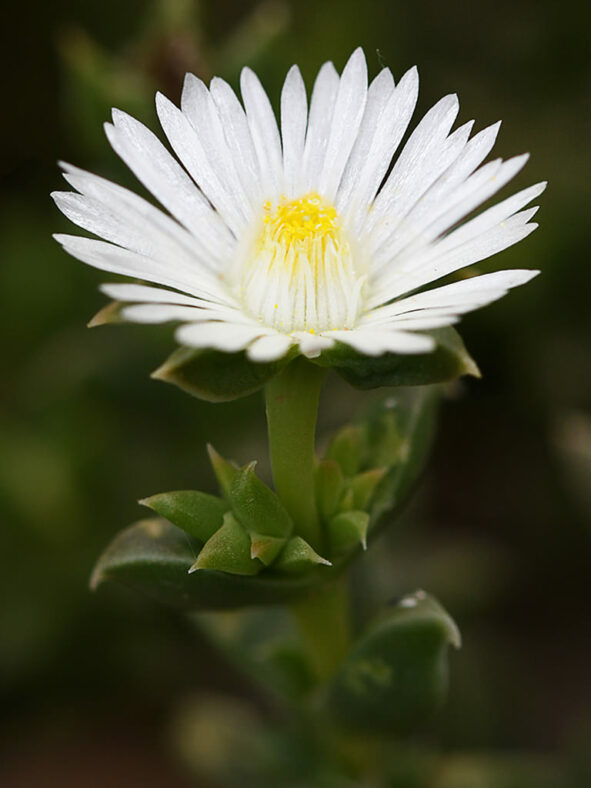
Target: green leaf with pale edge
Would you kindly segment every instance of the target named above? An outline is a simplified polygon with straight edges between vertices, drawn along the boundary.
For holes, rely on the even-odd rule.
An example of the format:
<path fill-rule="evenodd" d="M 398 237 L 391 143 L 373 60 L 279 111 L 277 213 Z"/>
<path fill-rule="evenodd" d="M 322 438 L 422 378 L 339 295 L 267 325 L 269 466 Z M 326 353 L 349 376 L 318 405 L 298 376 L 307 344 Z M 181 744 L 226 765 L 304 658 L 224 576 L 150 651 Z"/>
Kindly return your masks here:
<path fill-rule="evenodd" d="M 204 544 L 221 527 L 225 513 L 229 510 L 229 504 L 225 500 L 202 492 L 188 490 L 190 491 L 177 491 L 159 494 L 140 500 L 139 503 L 146 506 L 175 525 L 182 529 Z"/>
<path fill-rule="evenodd" d="M 344 478 L 340 465 L 335 460 L 327 459 L 323 459 L 318 464 L 316 469 L 315 484 L 315 488 L 318 507 L 321 518 L 325 521 L 329 520 L 337 511 L 344 489 Z"/>
<path fill-rule="evenodd" d="M 353 511 L 339 513 L 329 521 L 327 530 L 331 551 L 330 555 L 334 554 L 338 555 L 349 551 L 359 545 L 366 549 L 366 541 L 370 515 L 365 511 Z"/>
<path fill-rule="evenodd" d="M 289 540 L 273 567 L 276 571 L 288 574 L 300 574 L 321 565 L 330 566 L 330 562 L 321 556 L 301 537 L 296 536 Z"/>
<path fill-rule="evenodd" d="M 340 343 L 322 353 L 314 362 L 322 366 L 333 367 L 348 382 L 358 389 L 369 389 L 385 386 L 418 386 L 449 381 L 464 375 L 481 376 L 476 364 L 467 351 L 461 338 L 456 330 L 450 327 L 427 332 L 437 341 L 437 346 L 432 353 L 405 355 L 388 353 L 374 357 L 366 356 L 358 353 L 348 346 Z"/>
<path fill-rule="evenodd" d="M 100 557 L 92 574 L 91 588 L 95 589 L 106 582 L 114 582 L 132 589 L 165 604 L 184 610 L 224 610 L 257 605 L 274 605 L 296 601 L 326 580 L 335 579 L 336 570 L 328 566 L 319 566 L 303 575 L 280 575 L 266 570 L 258 575 L 236 575 L 205 568 L 189 574 L 189 570 L 194 563 L 198 547 L 185 532 L 163 519 L 141 520 L 126 528 L 116 535 Z"/>
<path fill-rule="evenodd" d="M 152 377 L 175 385 L 190 394 L 200 399 L 212 402 L 222 402 L 234 400 L 256 392 L 275 376 L 291 358 L 290 354 L 277 361 L 270 363 L 258 363 L 250 361 L 244 352 L 234 353 L 227 353 L 209 349 L 197 350 L 183 347 L 178 349 L 156 370 L 152 373 Z"/>
<path fill-rule="evenodd" d="M 329 707 L 342 726 L 380 733 L 406 734 L 414 729 L 437 710 L 445 698 L 448 684 L 447 654 L 449 645 L 460 646 L 460 636 L 456 624 L 437 601 L 422 591 L 406 597 L 363 637 L 355 645 L 333 679 L 329 693 Z"/>
<path fill-rule="evenodd" d="M 276 494 L 256 476 L 253 462 L 242 468 L 236 473 L 228 490 L 228 497 L 235 515 L 249 533 L 263 534 L 267 536 L 278 537 L 286 537 L 290 535 L 293 526 L 291 518 Z"/>
<path fill-rule="evenodd" d="M 263 567 L 262 563 L 257 559 L 251 557 L 251 542 L 249 536 L 241 524 L 237 521 L 232 512 L 225 514 L 222 527 L 213 534 L 203 547 L 189 571 L 194 572 L 205 569 L 211 569 L 237 575 L 257 575 Z"/>

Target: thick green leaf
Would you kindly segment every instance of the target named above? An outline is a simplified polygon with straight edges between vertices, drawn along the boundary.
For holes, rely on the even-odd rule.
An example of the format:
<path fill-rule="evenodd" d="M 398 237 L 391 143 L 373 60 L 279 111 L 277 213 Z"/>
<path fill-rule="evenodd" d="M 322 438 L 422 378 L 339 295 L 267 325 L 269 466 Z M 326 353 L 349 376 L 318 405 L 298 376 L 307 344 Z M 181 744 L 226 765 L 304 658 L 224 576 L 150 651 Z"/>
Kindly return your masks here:
<path fill-rule="evenodd" d="M 418 386 L 449 381 L 464 375 L 480 376 L 478 367 L 467 351 L 461 338 L 457 331 L 451 327 L 428 332 L 437 340 L 437 347 L 433 352 L 415 355 L 404 355 L 388 353 L 374 357 L 362 355 L 343 344 L 337 344 L 332 348 L 323 352 L 314 362 L 323 366 L 334 367 L 339 374 L 353 386 L 360 389 L 370 389 L 382 386 Z"/>
<path fill-rule="evenodd" d="M 183 347 L 178 349 L 156 370 L 152 373 L 152 377 L 175 385 L 197 398 L 212 402 L 221 402 L 234 400 L 251 394 L 261 388 L 278 373 L 291 357 L 289 354 L 278 361 L 270 363 L 256 363 L 249 360 L 244 352 L 228 353 L 208 349 L 198 350 Z"/>
<path fill-rule="evenodd" d="M 351 480 L 351 487 L 353 495 L 353 505 L 356 510 L 365 510 L 368 508 L 374 493 L 379 483 L 383 478 L 386 472 L 386 468 L 378 467 L 359 474 Z"/>
<path fill-rule="evenodd" d="M 236 473 L 228 490 L 228 497 L 235 515 L 249 533 L 258 534 L 275 537 L 286 537 L 290 535 L 293 526 L 291 518 L 276 494 L 256 476 L 254 468 L 256 463 L 252 462 Z"/>
<path fill-rule="evenodd" d="M 377 485 L 371 499 L 369 511 L 371 516 L 370 532 L 389 511 L 397 509 L 404 503 L 425 466 L 434 436 L 440 391 L 434 386 L 411 389 L 403 389 L 384 399 L 369 414 L 365 423 L 368 435 L 368 465 L 389 468 Z"/>
<path fill-rule="evenodd" d="M 267 566 L 272 564 L 286 544 L 288 538 L 282 537 L 269 536 L 252 532 L 250 535 L 251 544 L 250 553 L 251 557 L 258 559 Z"/>
<path fill-rule="evenodd" d="M 344 476 L 351 476 L 357 473 L 362 462 L 363 455 L 365 448 L 365 435 L 363 429 L 356 425 L 347 425 L 336 434 L 332 440 L 326 452 L 326 458 L 337 462 L 340 466 Z"/>
<path fill-rule="evenodd" d="M 223 458 L 214 448 L 211 444 L 207 444 L 207 449 L 210 461 L 218 482 L 221 491 L 224 496 L 228 497 L 231 485 L 233 481 L 240 469 L 237 465 Z"/>
<path fill-rule="evenodd" d="M 184 530 L 203 544 L 221 527 L 224 515 L 229 510 L 229 504 L 221 498 L 198 491 L 178 491 L 158 494 L 139 501 L 139 503 L 146 506 L 175 525 Z"/>
<path fill-rule="evenodd" d="M 189 570 L 194 563 L 198 548 L 184 531 L 163 519 L 151 519 L 137 522 L 120 532 L 112 541 L 98 560 L 91 579 L 93 589 L 109 581 L 129 587 L 161 602 L 185 610 L 222 610 L 258 605 L 274 605 L 293 602 L 308 594 L 316 586 L 334 577 L 337 569 L 327 566 L 320 566 L 303 575 L 282 575 L 266 570 L 258 575 L 246 576 L 205 569 L 189 574 Z"/>
<path fill-rule="evenodd" d="M 344 489 L 344 477 L 339 463 L 331 459 L 323 459 L 318 464 L 316 469 L 315 484 L 316 496 L 320 517 L 325 521 L 329 520 L 337 511 Z"/>
<path fill-rule="evenodd" d="M 345 553 L 360 545 L 366 550 L 366 540 L 370 516 L 366 511 L 352 511 L 342 512 L 331 519 L 328 524 L 328 536 L 331 550 L 330 555 L 337 555 Z"/>
<path fill-rule="evenodd" d="M 277 560 L 274 565 L 274 569 L 279 572 L 290 574 L 299 574 L 313 569 L 319 565 L 323 565 L 330 566 L 330 562 L 318 554 L 305 540 L 297 535 L 288 541 L 284 549 Z"/>
<path fill-rule="evenodd" d="M 189 571 L 194 572 L 205 569 L 210 569 L 240 575 L 257 575 L 263 567 L 262 563 L 257 559 L 251 557 L 251 542 L 249 536 L 243 527 L 236 519 L 232 512 L 226 512 L 222 527 L 213 534 L 203 547 Z"/>
<path fill-rule="evenodd" d="M 449 644 L 460 647 L 460 636 L 455 623 L 435 599 L 420 591 L 406 597 L 361 639 L 357 642 L 333 679 L 329 694 L 329 706 L 342 725 L 364 730 L 402 734 L 408 733 L 437 710 L 445 698 L 448 682 L 447 652 Z"/>

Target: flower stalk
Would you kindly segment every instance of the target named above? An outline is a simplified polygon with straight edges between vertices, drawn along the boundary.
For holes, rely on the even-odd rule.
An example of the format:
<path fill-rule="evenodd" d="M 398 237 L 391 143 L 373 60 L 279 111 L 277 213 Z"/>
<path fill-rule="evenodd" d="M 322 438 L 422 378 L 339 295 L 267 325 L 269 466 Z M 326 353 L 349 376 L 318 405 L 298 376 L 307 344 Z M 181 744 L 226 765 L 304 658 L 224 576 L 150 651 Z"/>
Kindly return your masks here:
<path fill-rule="evenodd" d="M 319 398 L 325 371 L 301 357 L 292 362 L 276 377 L 268 383 L 265 389 L 270 458 L 276 492 L 294 521 L 295 531 L 321 554 L 324 547 L 316 503 L 315 484 L 315 433 Z"/>

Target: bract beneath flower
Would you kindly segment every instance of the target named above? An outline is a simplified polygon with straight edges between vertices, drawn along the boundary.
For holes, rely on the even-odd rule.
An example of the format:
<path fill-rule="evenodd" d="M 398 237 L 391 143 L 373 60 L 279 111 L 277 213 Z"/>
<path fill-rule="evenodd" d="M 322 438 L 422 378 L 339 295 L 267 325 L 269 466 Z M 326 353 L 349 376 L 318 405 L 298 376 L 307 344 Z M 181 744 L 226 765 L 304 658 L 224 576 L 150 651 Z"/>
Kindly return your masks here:
<path fill-rule="evenodd" d="M 244 354 L 255 363 L 273 362 L 295 351 L 312 358 L 343 343 L 362 356 L 432 353 L 438 343 L 427 332 L 455 324 L 461 315 L 502 297 L 509 289 L 528 281 L 538 272 L 525 270 L 499 271 L 432 288 L 432 284 L 516 243 L 537 227 L 531 220 L 537 209 L 525 207 L 544 190 L 544 182 L 522 190 L 466 222 L 458 224 L 512 179 L 525 163 L 527 155 L 482 164 L 494 144 L 499 123 L 471 136 L 472 122 L 451 131 L 459 110 L 457 96 L 446 96 L 424 115 L 391 165 L 412 116 L 418 94 L 418 73 L 413 67 L 396 84 L 389 69 L 383 69 L 368 86 L 365 56 L 358 48 L 339 75 L 330 62 L 320 68 L 309 101 L 298 66 L 291 67 L 283 85 L 279 126 L 261 82 L 248 67 L 241 75 L 242 104 L 227 83 L 215 77 L 209 87 L 192 74 L 186 77 L 179 109 L 159 93 L 156 101 L 159 119 L 177 160 L 149 129 L 117 109 L 105 133 L 116 152 L 161 204 L 165 212 L 120 186 L 65 163 L 65 178 L 76 191 L 53 194 L 60 209 L 76 224 L 104 240 L 67 235 L 55 236 L 69 253 L 91 266 L 150 284 L 104 284 L 101 290 L 121 304 L 116 317 L 139 323 L 181 322 L 175 336 L 182 346 Z"/>

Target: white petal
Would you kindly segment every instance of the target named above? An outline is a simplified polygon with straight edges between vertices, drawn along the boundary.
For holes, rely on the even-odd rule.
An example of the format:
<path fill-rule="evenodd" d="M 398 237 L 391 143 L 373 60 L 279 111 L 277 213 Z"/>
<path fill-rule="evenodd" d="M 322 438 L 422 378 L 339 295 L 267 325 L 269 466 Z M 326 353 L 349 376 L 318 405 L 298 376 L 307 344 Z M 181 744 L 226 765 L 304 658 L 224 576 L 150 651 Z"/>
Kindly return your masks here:
<path fill-rule="evenodd" d="M 337 331 L 331 332 L 331 336 L 335 339 L 346 344 L 364 355 L 377 356 L 387 352 L 403 354 L 413 354 L 429 352 L 435 348 L 435 342 L 432 337 L 400 331 L 368 328 L 360 328 L 349 331 Z"/>
<path fill-rule="evenodd" d="M 203 276 L 197 269 L 190 278 L 186 273 L 177 271 L 170 261 L 160 262 L 108 243 L 84 237 L 57 234 L 53 237 L 61 243 L 66 251 L 78 259 L 98 269 L 136 278 L 185 291 L 202 298 L 214 300 L 221 303 L 231 303 L 231 299 L 222 287 L 209 280 L 204 281 Z"/>
<path fill-rule="evenodd" d="M 243 108 L 231 87 L 223 80 L 216 77 L 210 83 L 210 94 L 217 108 L 227 144 L 232 156 L 236 169 L 244 190 L 249 195 L 251 203 L 255 206 L 260 206 L 265 199 L 261 175 L 256 153 L 247 118 Z"/>
<path fill-rule="evenodd" d="M 380 259 L 392 259 L 411 242 L 417 240 L 424 244 L 431 240 L 454 224 L 471 210 L 472 201 L 464 206 L 456 207 L 468 196 L 476 194 L 483 184 L 486 188 L 491 182 L 489 178 L 505 174 L 500 160 L 482 169 L 473 178 L 468 178 L 492 148 L 500 123 L 497 123 L 474 136 L 465 146 L 459 155 L 420 199 L 407 215 L 404 221 L 396 227 L 396 231 L 386 242 L 386 249 L 380 254 L 373 256 L 378 268 L 380 264 Z"/>
<path fill-rule="evenodd" d="M 379 117 L 375 118 L 374 100 L 376 80 L 372 83 L 368 92 L 368 102 L 362 125 L 362 129 L 348 163 L 338 194 L 337 205 L 345 214 L 354 234 L 359 233 L 367 212 L 380 184 L 388 169 L 391 159 L 405 132 L 415 107 L 418 94 L 418 73 L 415 67 L 405 74 L 396 88 L 388 95 L 379 96 L 381 105 Z M 361 136 L 367 127 L 368 134 Z M 383 87 L 379 93 L 386 93 Z"/>
<path fill-rule="evenodd" d="M 367 231 L 371 230 L 384 216 L 393 214 L 406 207 L 410 208 L 416 199 L 433 182 L 432 173 L 439 166 L 440 158 L 445 147 L 446 138 L 457 115 L 459 108 L 457 96 L 449 95 L 440 100 L 424 117 L 412 133 L 396 162 L 390 175 L 376 198 L 373 209 L 368 218 Z"/>
<path fill-rule="evenodd" d="M 292 340 L 289 335 L 277 333 L 255 339 L 253 343 L 248 347 L 247 352 L 248 357 L 253 361 L 260 362 L 271 362 L 284 356 L 287 352 L 292 344 Z"/>
<path fill-rule="evenodd" d="M 529 235 L 538 225 L 534 223 L 525 223 L 531 214 L 529 210 L 521 214 L 517 214 L 473 239 L 451 249 L 406 275 L 394 276 L 382 288 L 376 288 L 368 302 L 368 309 L 423 286 L 474 263 L 478 262 L 516 243 Z"/>
<path fill-rule="evenodd" d="M 236 236 L 240 235 L 246 224 L 246 218 L 242 209 L 243 205 L 232 196 L 219 178 L 216 171 L 212 166 L 202 145 L 201 139 L 185 115 L 161 93 L 157 93 L 156 100 L 157 113 L 163 129 L 174 151 L 191 176 Z"/>
<path fill-rule="evenodd" d="M 186 306 L 195 306 L 199 307 L 209 304 L 210 302 L 169 290 L 142 285 L 132 284 L 107 283 L 100 286 L 99 289 L 105 294 L 116 301 L 167 304 L 174 304 Z"/>
<path fill-rule="evenodd" d="M 376 309 L 369 313 L 368 318 L 374 320 L 402 315 L 419 310 L 445 309 L 451 312 L 461 309 L 467 305 L 475 304 L 479 306 L 489 302 L 489 296 L 494 299 L 502 295 L 512 288 L 527 283 L 540 273 L 535 270 L 511 269 L 473 277 L 398 300 L 386 306 Z"/>
<path fill-rule="evenodd" d="M 220 114 L 212 96 L 204 83 L 194 75 L 189 73 L 185 76 L 181 99 L 181 109 L 197 133 L 210 164 L 226 191 L 234 196 L 237 203 L 242 206 L 247 215 L 252 215 L 252 208 L 260 209 L 259 188 L 247 171 L 244 162 L 228 142 Z M 250 211 L 246 209 L 245 205 L 250 205 Z"/>
<path fill-rule="evenodd" d="M 113 118 L 115 125 L 105 124 L 105 131 L 112 147 L 139 179 L 170 212 L 176 218 L 195 235 L 200 238 L 208 249 L 218 257 L 223 257 L 232 241 L 230 232 L 186 173 L 167 151 L 154 134 L 132 117 L 118 110 L 113 110 Z"/>
<path fill-rule="evenodd" d="M 299 196 L 302 182 L 302 164 L 307 122 L 307 100 L 305 86 L 298 66 L 293 66 L 288 73 L 281 94 L 281 128 L 283 149 L 284 182 L 287 196 L 292 197 Z"/>
<path fill-rule="evenodd" d="M 211 348 L 226 352 L 237 352 L 244 349 L 256 338 L 276 332 L 261 326 L 248 326 L 227 322 L 206 322 L 187 324 L 179 327 L 175 333 L 177 341 L 182 345 L 199 348 Z"/>
<path fill-rule="evenodd" d="M 367 90 L 367 67 L 363 51 L 359 47 L 352 55 L 344 69 L 340 80 L 324 158 L 317 183 L 317 191 L 326 199 L 330 201 L 334 200 L 342 175 L 356 138 L 364 112 Z"/>
<path fill-rule="evenodd" d="M 197 307 L 163 304 L 137 304 L 123 308 L 121 313 L 122 317 L 126 320 L 137 323 L 155 324 L 173 321 L 180 321 L 189 322 L 197 320 L 201 317 L 202 310 Z"/>
<path fill-rule="evenodd" d="M 65 179 L 87 199 L 82 201 L 76 194 L 65 198 L 60 192 L 62 202 L 57 205 L 76 224 L 104 238 L 142 254 L 174 258 L 176 266 L 193 272 L 196 266 L 202 269 L 215 269 L 226 257 L 215 258 L 205 247 L 201 241 L 160 210 L 132 192 L 114 183 L 68 164 L 62 163 Z"/>
<path fill-rule="evenodd" d="M 331 337 L 323 335 L 304 332 L 294 332 L 293 336 L 297 339 L 301 353 L 308 358 L 314 358 L 319 356 L 323 350 L 331 348 L 334 344 L 331 331 Z"/>
<path fill-rule="evenodd" d="M 307 192 L 316 187 L 317 178 L 324 158 L 338 90 L 339 77 L 332 63 L 328 62 L 321 67 L 315 81 L 311 98 L 310 109 L 305 144 L 303 165 L 304 171 L 303 191 Z"/>
<path fill-rule="evenodd" d="M 241 73 L 241 90 L 251 135 L 256 153 L 266 196 L 270 198 L 276 198 L 280 193 L 283 187 L 282 178 L 282 159 L 280 137 L 274 113 L 267 95 L 255 73 L 250 68 L 244 68 Z"/>

